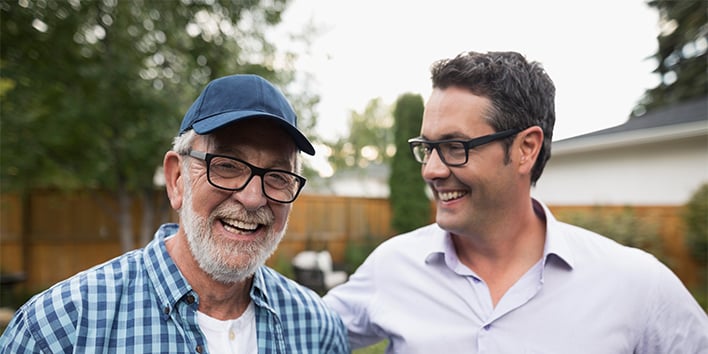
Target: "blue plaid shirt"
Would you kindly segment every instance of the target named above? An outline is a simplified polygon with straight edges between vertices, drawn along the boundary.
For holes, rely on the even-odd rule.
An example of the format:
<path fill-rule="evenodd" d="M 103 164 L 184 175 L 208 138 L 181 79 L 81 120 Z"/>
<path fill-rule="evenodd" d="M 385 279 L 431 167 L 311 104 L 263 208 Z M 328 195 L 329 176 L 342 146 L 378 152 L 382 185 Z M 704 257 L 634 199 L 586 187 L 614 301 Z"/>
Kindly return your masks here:
<path fill-rule="evenodd" d="M 197 316 L 199 297 L 187 282 L 167 252 L 164 238 L 177 232 L 177 224 L 165 224 L 157 231 L 155 239 L 143 249 L 133 251 L 63 281 L 33 298 L 20 308 L 0 339 L 0 353 L 207 353 L 206 340 L 198 325 Z M 255 275 L 250 295 L 256 307 L 258 353 L 349 353 L 347 333 L 339 317 L 328 310 L 318 296 L 267 267 L 261 267 Z"/>

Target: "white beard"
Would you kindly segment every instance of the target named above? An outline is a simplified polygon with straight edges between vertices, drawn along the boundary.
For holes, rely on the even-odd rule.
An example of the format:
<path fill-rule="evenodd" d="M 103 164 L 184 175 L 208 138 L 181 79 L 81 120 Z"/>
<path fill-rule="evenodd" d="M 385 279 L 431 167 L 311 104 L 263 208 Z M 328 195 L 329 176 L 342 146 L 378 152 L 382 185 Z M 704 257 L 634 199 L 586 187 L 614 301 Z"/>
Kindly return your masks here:
<path fill-rule="evenodd" d="M 241 282 L 252 276 L 259 267 L 263 265 L 276 249 L 285 232 L 285 228 L 280 232 L 276 232 L 272 226 L 274 215 L 270 209 L 263 207 L 253 212 L 246 211 L 241 204 L 236 203 L 229 206 L 221 205 L 211 213 L 208 219 L 195 214 L 192 205 L 192 193 L 189 181 L 185 179 L 185 193 L 183 206 L 179 212 L 191 252 L 202 270 L 211 276 L 214 280 L 224 283 L 232 283 Z M 241 241 L 218 239 L 212 234 L 210 227 L 219 218 L 237 218 L 244 221 L 262 224 L 268 228 L 265 237 L 246 241 Z"/>

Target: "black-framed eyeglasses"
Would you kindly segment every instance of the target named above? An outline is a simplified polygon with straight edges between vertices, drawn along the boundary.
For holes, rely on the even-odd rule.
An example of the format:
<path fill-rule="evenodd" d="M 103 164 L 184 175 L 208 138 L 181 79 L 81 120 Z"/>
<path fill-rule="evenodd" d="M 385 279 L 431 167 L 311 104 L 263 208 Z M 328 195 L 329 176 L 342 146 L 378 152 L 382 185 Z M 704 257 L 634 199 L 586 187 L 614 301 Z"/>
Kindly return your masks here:
<path fill-rule="evenodd" d="M 412 138 L 408 140 L 412 154 L 418 162 L 426 165 L 434 149 L 437 152 L 439 157 L 444 164 L 452 167 L 461 166 L 467 163 L 470 149 L 515 135 L 523 129 L 511 129 L 467 140 L 451 139 L 432 141 L 426 140 L 420 137 Z"/>
<path fill-rule="evenodd" d="M 291 203 L 296 199 L 306 182 L 306 178 L 285 170 L 260 168 L 240 159 L 228 156 L 208 153 L 199 151 L 191 150 L 187 155 L 205 161 L 207 166 L 207 178 L 210 184 L 217 188 L 230 191 L 239 191 L 246 187 L 254 175 L 261 177 L 261 184 L 264 195 L 271 200 L 282 203 Z"/>

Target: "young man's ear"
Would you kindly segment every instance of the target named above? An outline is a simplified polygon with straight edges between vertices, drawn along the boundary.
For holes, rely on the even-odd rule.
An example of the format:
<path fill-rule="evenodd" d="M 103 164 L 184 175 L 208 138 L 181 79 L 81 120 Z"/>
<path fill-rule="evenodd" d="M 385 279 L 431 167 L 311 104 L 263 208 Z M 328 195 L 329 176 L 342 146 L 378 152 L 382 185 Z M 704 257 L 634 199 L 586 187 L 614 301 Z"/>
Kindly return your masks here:
<path fill-rule="evenodd" d="M 538 126 L 534 126 L 524 130 L 519 133 L 519 149 L 518 147 L 519 157 L 518 162 L 520 171 L 519 172 L 523 174 L 531 174 L 532 169 L 538 157 L 543 145 L 544 137 L 543 130 Z"/>
<path fill-rule="evenodd" d="M 175 210 L 179 210 L 182 206 L 184 186 L 183 187 L 181 164 L 181 156 L 174 151 L 168 151 L 165 155 L 163 162 L 163 169 L 167 194 L 170 201 L 171 207 Z"/>

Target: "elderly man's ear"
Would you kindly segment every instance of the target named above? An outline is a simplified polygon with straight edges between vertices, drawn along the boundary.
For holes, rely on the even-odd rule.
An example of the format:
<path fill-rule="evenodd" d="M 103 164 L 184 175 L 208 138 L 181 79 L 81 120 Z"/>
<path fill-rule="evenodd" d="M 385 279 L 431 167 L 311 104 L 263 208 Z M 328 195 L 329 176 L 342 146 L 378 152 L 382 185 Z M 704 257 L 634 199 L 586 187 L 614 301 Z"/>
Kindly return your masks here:
<path fill-rule="evenodd" d="M 180 164 L 181 156 L 177 153 L 173 151 L 168 151 L 165 155 L 163 162 L 163 169 L 165 180 L 166 189 L 171 206 L 174 210 L 178 210 L 181 208 L 184 188 L 182 178 L 182 173 Z"/>

